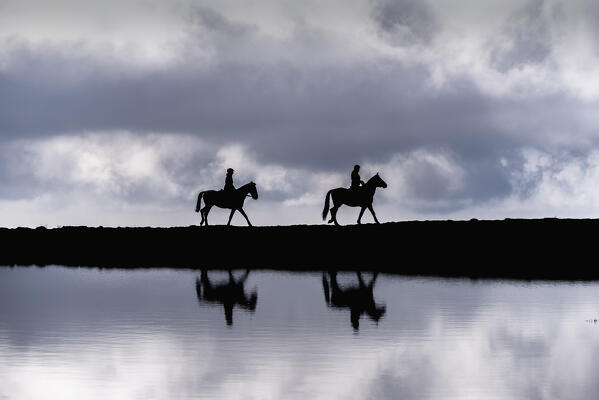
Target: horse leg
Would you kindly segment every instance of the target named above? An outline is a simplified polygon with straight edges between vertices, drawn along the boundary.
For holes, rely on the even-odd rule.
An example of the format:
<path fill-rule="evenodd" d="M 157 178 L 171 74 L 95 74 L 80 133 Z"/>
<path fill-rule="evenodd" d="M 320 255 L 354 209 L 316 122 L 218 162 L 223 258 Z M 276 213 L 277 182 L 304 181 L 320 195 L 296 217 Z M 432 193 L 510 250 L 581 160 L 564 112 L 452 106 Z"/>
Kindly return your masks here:
<path fill-rule="evenodd" d="M 334 217 L 334 224 L 337 226 L 341 225 L 338 222 L 336 217 L 337 211 L 339 207 L 336 207 L 335 210 L 334 215 L 333 219 Z"/>
<path fill-rule="evenodd" d="M 332 202 L 333 202 L 333 206 L 330 210 L 331 217 L 329 221 L 328 222 L 329 224 L 334 222 L 336 224 L 334 225 L 339 225 L 337 221 L 336 216 L 338 210 L 340 206 L 335 200 L 335 197 L 331 196 Z"/>
<path fill-rule="evenodd" d="M 206 206 L 200 210 L 201 220 L 200 225 L 201 227 L 204 223 L 206 219 L 206 212 L 207 206 Z"/>
<path fill-rule="evenodd" d="M 379 224 L 379 222 L 373 209 L 372 205 L 371 203 L 368 207 L 369 210 L 373 216 L 376 223 L 377 224 Z"/>
<path fill-rule="evenodd" d="M 366 287 L 366 286 L 361 273 L 359 270 L 357 273 L 357 276 L 360 288 L 362 289 Z"/>
<path fill-rule="evenodd" d="M 246 214 L 242 208 L 240 208 L 238 209 L 240 213 L 244 216 L 249 226 L 253 226 L 252 225 L 249 219 Z"/>
<path fill-rule="evenodd" d="M 357 222 L 359 224 L 361 224 L 361 219 L 366 209 L 366 207 L 362 207 L 360 211 L 359 216 Z"/>
<path fill-rule="evenodd" d="M 231 211 L 227 225 L 230 225 L 233 215 L 235 211 L 234 207 Z"/>
<path fill-rule="evenodd" d="M 206 226 L 208 226 L 208 214 L 212 206 L 205 206 L 202 211 L 204 215 L 204 221 Z"/>
<path fill-rule="evenodd" d="M 336 218 L 336 214 L 339 207 L 338 206 L 334 206 L 334 207 L 330 209 L 331 219 L 327 222 L 330 223 L 335 223 L 335 225 L 339 225 Z"/>

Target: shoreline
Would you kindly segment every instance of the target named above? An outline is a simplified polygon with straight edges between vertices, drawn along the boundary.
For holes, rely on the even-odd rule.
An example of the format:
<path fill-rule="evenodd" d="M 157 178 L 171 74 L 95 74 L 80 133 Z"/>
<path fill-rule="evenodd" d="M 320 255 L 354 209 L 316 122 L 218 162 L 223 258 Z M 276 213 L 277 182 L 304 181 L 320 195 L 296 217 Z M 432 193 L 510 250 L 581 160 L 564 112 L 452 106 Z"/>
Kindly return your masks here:
<path fill-rule="evenodd" d="M 592 257 L 595 252 L 593 233 L 599 232 L 599 219 L 538 219 L 473 220 L 467 221 L 413 221 L 341 226 L 320 225 L 264 226 L 251 227 L 237 226 L 197 226 L 162 228 L 136 227 L 110 228 L 101 227 L 21 228 L 0 228 L 0 265 L 52 265 L 117 268 L 266 269 L 299 271 L 332 270 L 358 270 L 423 276 L 557 280 L 599 280 L 599 268 L 592 268 Z"/>

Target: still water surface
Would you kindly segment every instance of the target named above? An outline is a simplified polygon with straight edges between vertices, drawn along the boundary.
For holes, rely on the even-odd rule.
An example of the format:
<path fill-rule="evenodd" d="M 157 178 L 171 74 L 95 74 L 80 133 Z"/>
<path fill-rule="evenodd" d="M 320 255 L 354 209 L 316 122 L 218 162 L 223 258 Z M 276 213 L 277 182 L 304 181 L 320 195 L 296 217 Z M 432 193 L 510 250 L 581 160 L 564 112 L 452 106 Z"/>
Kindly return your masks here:
<path fill-rule="evenodd" d="M 0 268 L 0 399 L 396 399 L 590 399 L 599 397 L 599 323 L 599 283 L 537 283 L 456 279 L 410 278 L 379 274 L 370 291 L 371 273 L 364 273 L 362 288 L 356 273 L 325 274 L 252 271 L 243 282 L 244 271 L 234 271 L 233 284 L 225 271 L 211 271 L 202 279 L 198 271 L 152 270 L 106 270 L 53 267 L 41 268 Z"/>

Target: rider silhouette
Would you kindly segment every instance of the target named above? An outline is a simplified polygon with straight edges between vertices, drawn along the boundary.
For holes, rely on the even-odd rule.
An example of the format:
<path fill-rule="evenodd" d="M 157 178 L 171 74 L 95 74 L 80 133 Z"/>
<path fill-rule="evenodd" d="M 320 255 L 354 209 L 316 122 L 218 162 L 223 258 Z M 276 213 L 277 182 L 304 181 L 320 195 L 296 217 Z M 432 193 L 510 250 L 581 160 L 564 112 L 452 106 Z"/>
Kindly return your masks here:
<path fill-rule="evenodd" d="M 351 184 L 350 189 L 357 189 L 362 185 L 364 185 L 364 183 L 361 179 L 359 173 L 360 167 L 359 165 L 355 165 L 353 170 L 351 173 Z"/>
<path fill-rule="evenodd" d="M 225 180 L 225 185 L 223 190 L 226 191 L 231 191 L 235 190 L 235 188 L 233 184 L 233 178 L 232 176 L 234 171 L 232 168 L 228 168 Z"/>

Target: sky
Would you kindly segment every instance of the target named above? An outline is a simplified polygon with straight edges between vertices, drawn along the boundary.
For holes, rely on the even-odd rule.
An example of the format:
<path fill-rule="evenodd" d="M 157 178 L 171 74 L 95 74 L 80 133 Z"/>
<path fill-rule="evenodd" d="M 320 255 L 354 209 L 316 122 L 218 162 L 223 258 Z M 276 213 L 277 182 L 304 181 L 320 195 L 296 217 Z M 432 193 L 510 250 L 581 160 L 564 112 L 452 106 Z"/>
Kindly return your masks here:
<path fill-rule="evenodd" d="M 311 0 L 201 1 L 107 0 L 102 2 L 73 0 L 0 0 L 0 226 L 165 226 L 199 224 L 194 202 L 199 191 L 223 187 L 226 168 L 234 168 L 236 186 L 255 180 L 260 198 L 246 201 L 245 211 L 255 225 L 323 223 L 320 215 L 328 189 L 349 185 L 351 168 L 358 162 L 364 180 L 378 172 L 389 186 L 376 192 L 374 205 L 380 222 L 420 219 L 490 219 L 556 217 L 599 218 L 599 112 L 599 3 L 589 0 L 487 0 Z M 359 210 L 345 207 L 338 212 L 341 224 L 355 223 Z M 226 223 L 228 211 L 212 209 L 210 223 Z M 246 224 L 239 214 L 232 223 Z M 366 212 L 364 222 L 373 222 Z"/>

